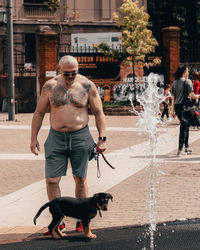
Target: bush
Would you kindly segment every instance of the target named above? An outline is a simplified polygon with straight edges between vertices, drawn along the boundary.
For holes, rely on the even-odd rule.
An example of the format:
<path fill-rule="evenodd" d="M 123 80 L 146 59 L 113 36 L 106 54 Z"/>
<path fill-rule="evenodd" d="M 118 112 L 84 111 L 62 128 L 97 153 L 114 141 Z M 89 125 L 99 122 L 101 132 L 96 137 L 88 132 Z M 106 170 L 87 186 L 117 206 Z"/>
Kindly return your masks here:
<path fill-rule="evenodd" d="M 130 101 L 122 101 L 118 102 L 103 102 L 103 106 L 104 108 L 107 107 L 122 107 L 131 106 Z"/>

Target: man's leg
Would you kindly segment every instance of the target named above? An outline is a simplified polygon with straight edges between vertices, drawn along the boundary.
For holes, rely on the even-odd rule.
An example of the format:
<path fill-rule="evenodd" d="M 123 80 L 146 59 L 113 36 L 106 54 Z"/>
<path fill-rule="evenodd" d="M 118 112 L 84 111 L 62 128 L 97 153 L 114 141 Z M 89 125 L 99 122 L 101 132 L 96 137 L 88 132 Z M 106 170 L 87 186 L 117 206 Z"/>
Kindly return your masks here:
<path fill-rule="evenodd" d="M 51 178 L 47 177 L 49 178 L 46 178 L 46 185 L 47 193 L 49 201 L 50 201 L 56 198 L 61 196 L 61 193 L 59 185 L 61 178 L 62 177 L 57 177 Z M 64 229 L 65 229 L 65 225 L 63 221 L 61 221 L 61 224 L 59 230 Z M 50 232 L 48 231 L 43 234 L 45 235 L 50 235 Z"/>
<path fill-rule="evenodd" d="M 61 193 L 59 185 L 61 178 L 62 177 L 57 177 L 53 178 L 46 178 L 46 183 L 47 193 L 49 201 L 50 201 L 56 198 L 61 196 Z"/>
<path fill-rule="evenodd" d="M 88 187 L 86 177 L 83 178 L 75 176 L 76 175 L 73 175 L 75 182 L 75 194 L 76 198 L 84 198 L 88 197 Z"/>
<path fill-rule="evenodd" d="M 75 194 L 76 198 L 87 198 L 88 196 L 88 187 L 86 179 L 86 177 L 82 178 L 78 177 L 74 175 L 73 175 L 75 182 Z M 78 232 L 82 232 L 83 230 L 83 225 L 81 220 L 77 220 L 76 227 L 76 231 Z"/>
<path fill-rule="evenodd" d="M 163 120 L 165 113 L 165 106 L 166 108 L 165 102 L 162 102 L 163 106 L 163 111 L 161 117 Z"/>
<path fill-rule="evenodd" d="M 185 148 L 189 148 L 189 127 L 188 125 L 185 129 Z"/>
<path fill-rule="evenodd" d="M 180 124 L 180 128 L 179 139 L 179 150 L 182 150 L 185 142 L 185 129 L 186 127 L 184 125 Z"/>
<path fill-rule="evenodd" d="M 165 110 L 165 112 L 168 120 L 169 117 L 169 114 L 168 105 L 166 105 Z"/>

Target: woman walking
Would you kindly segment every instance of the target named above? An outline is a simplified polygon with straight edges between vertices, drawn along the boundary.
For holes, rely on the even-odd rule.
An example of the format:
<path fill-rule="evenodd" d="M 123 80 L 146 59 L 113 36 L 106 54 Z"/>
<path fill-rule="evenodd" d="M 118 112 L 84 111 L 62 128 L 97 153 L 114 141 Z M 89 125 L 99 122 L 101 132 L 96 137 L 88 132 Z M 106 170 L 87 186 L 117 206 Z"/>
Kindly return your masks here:
<path fill-rule="evenodd" d="M 177 155 L 178 156 L 184 155 L 193 153 L 192 152 L 192 150 L 189 146 L 189 125 L 185 124 L 182 120 L 182 115 L 183 105 L 185 100 L 185 96 L 191 99 L 198 99 L 200 95 L 196 95 L 194 94 L 192 81 L 188 79 L 189 71 L 187 67 L 185 66 L 179 66 L 174 74 L 175 80 L 172 85 L 172 91 L 171 89 L 172 99 L 172 115 L 174 118 L 177 114 L 177 116 L 180 121 L 179 145 Z M 185 153 L 183 150 L 184 145 L 185 147 Z"/>

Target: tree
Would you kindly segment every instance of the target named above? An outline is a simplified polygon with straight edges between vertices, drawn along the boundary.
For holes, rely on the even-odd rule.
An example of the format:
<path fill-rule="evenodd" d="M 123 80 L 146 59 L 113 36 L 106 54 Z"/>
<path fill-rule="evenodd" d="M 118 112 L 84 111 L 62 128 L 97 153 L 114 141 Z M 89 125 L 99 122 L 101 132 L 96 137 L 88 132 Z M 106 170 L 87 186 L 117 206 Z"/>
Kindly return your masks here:
<path fill-rule="evenodd" d="M 55 13 L 54 15 L 55 21 L 59 28 L 58 32 L 59 38 L 59 44 L 63 44 L 65 43 L 66 35 L 64 32 L 64 31 L 66 25 L 71 25 L 71 22 L 79 18 L 79 14 L 78 12 L 74 12 L 70 15 L 67 15 L 66 12 L 69 7 L 66 3 L 65 5 L 65 1 L 55 0 L 48 0 L 44 2 L 47 6 L 49 10 Z"/>
<path fill-rule="evenodd" d="M 133 2 L 132 0 L 123 0 L 123 3 L 119 9 L 119 12 L 115 12 L 113 15 L 113 19 L 116 23 L 116 24 L 120 29 L 122 34 L 121 38 L 122 42 L 122 52 L 115 50 L 111 50 L 105 43 L 94 46 L 103 51 L 108 55 L 119 58 L 123 63 L 127 64 L 132 65 L 133 71 L 134 98 L 134 106 L 137 102 L 136 97 L 136 92 L 135 73 L 134 68 L 135 64 L 138 64 L 149 67 L 160 63 L 160 59 L 156 58 L 152 60 L 147 62 L 146 55 L 151 53 L 155 51 L 155 46 L 159 46 L 155 38 L 153 38 L 151 30 L 147 28 L 148 24 L 149 16 L 145 11 L 144 7 L 138 7 L 138 1 Z"/>
<path fill-rule="evenodd" d="M 48 0 L 44 3 L 48 6 L 49 10 L 50 10 L 54 12 L 55 11 L 59 8 L 60 4 L 60 0 Z"/>
<path fill-rule="evenodd" d="M 192 41 L 200 39 L 200 10 L 199 6 L 200 2 L 199 0 L 192 0 L 188 1 L 178 0 L 147 0 L 147 11 L 150 16 L 150 21 L 153 25 L 153 33 L 157 40 L 160 42 L 162 38 L 162 28 L 170 26 L 177 26 L 181 28 L 181 40 Z"/>

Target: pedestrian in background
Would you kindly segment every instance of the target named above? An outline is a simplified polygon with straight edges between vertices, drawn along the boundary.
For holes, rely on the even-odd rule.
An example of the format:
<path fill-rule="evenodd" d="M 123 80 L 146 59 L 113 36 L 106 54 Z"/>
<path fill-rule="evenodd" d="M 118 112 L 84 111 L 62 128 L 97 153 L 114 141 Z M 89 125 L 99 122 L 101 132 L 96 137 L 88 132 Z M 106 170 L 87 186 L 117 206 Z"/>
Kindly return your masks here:
<path fill-rule="evenodd" d="M 193 89 L 195 94 L 199 94 L 200 86 L 200 81 L 199 83 L 200 76 L 198 72 L 195 72 L 194 75 L 193 85 Z"/>
<path fill-rule="evenodd" d="M 199 94 L 200 88 L 200 81 L 199 83 L 200 78 L 200 74 L 197 72 L 194 73 L 194 74 L 193 89 L 195 94 Z M 199 99 L 197 99 L 196 102 L 196 106 L 199 107 Z"/>
<path fill-rule="evenodd" d="M 165 114 L 167 118 L 168 121 L 169 119 L 169 99 L 171 96 L 170 88 L 167 84 L 165 91 L 164 89 L 164 94 L 165 100 L 161 103 L 163 104 L 163 108 L 164 108 L 161 116 L 161 120 L 163 121 Z"/>
<path fill-rule="evenodd" d="M 197 100 L 199 98 L 199 94 L 197 95 L 194 94 L 192 80 L 188 79 L 189 73 L 189 69 L 185 66 L 179 66 L 174 74 L 175 80 L 172 85 L 172 92 L 171 90 L 172 98 L 172 115 L 174 118 L 177 114 L 177 116 L 180 121 L 179 145 L 178 148 L 177 156 L 185 155 L 187 154 L 191 154 L 192 150 L 189 146 L 189 125 L 187 125 L 183 122 L 182 121 L 182 117 L 183 105 L 185 100 L 185 96 L 186 96 L 191 99 Z M 184 145 L 185 147 L 185 153 L 183 150 Z"/>

